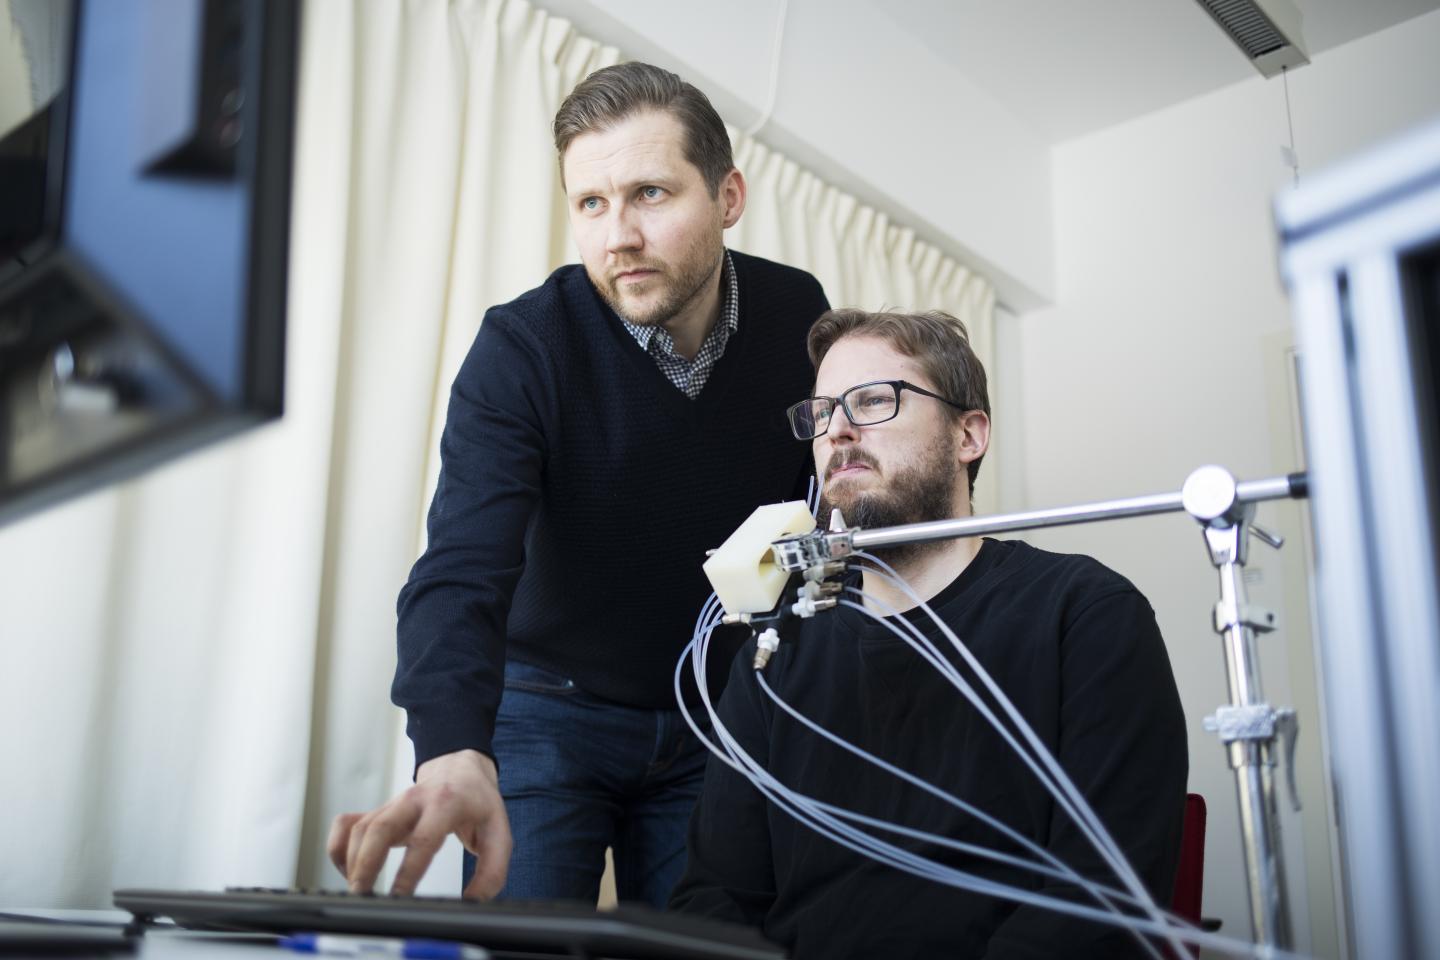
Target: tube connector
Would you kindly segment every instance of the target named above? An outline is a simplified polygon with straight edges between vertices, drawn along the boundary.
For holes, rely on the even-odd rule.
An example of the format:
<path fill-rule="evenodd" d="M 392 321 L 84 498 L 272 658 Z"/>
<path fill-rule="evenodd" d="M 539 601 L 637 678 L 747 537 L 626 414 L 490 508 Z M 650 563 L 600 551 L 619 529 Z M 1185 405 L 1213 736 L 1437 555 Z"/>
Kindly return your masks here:
<path fill-rule="evenodd" d="M 754 670 L 763 670 L 767 665 L 772 655 L 778 648 L 780 638 L 777 631 L 772 627 L 762 632 L 758 637 L 756 651 L 752 665 Z"/>
<path fill-rule="evenodd" d="M 796 603 L 791 606 L 790 611 L 795 615 L 802 618 L 812 618 L 816 613 L 836 607 L 838 601 L 834 598 L 818 599 L 803 595 Z"/>
<path fill-rule="evenodd" d="M 816 564 L 805 569 L 802 575 L 805 581 L 823 581 L 843 573 L 846 566 L 844 561 L 832 561 Z"/>

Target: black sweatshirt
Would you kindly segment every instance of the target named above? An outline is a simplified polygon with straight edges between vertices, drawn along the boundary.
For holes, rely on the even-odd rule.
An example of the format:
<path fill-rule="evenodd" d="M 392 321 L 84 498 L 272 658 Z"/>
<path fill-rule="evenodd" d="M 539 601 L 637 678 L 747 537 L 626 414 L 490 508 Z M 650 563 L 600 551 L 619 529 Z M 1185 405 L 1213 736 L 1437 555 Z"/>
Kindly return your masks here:
<path fill-rule="evenodd" d="M 673 671 L 709 590 L 701 569 L 706 549 L 719 546 L 758 505 L 805 496 L 810 447 L 791 436 L 783 410 L 808 394 L 814 378 L 804 344 L 809 325 L 829 307 L 817 280 L 801 271 L 731 251 L 739 288 L 739 325 L 699 396 L 692 401 L 666 378 L 597 294 L 580 265 L 561 266 L 542 286 L 488 312 L 454 383 L 441 444 L 442 469 L 428 519 L 428 545 L 398 597 L 398 664 L 391 697 L 406 710 L 417 762 L 467 747 L 489 753 L 506 656 L 560 673 L 595 695 L 635 707 L 674 707 Z"/>
<path fill-rule="evenodd" d="M 1184 719 L 1165 648 L 1149 604 L 1130 583 L 1091 558 L 1040 551 L 1022 542 L 986 540 L 972 564 L 929 604 L 970 648 L 1086 797 L 1162 907 L 1167 907 L 1179 850 L 1188 762 Z M 747 781 L 712 757 L 690 832 L 688 868 L 672 899 L 672 907 L 758 926 L 799 958 L 955 957 L 960 958 L 1123 957 L 1139 951 L 1129 935 L 1105 926 L 919 879 L 851 852 L 804 827 L 764 799 Z M 975 805 L 1041 845 L 1086 876 L 1119 888 L 1120 884 L 1032 774 L 961 694 L 889 630 L 854 609 L 819 614 L 783 640 L 764 676 L 779 697 L 841 737 Z M 992 828 L 826 742 L 781 711 L 760 689 L 750 667 L 751 644 L 737 659 L 718 714 L 740 743 L 785 785 L 820 800 L 917 829 L 1035 859 Z M 972 874 L 1093 904 L 1065 883 L 887 833 L 883 838 Z M 906 613 L 957 666 L 963 662 L 922 611 Z M 978 687 L 968 666 L 960 673 Z"/>

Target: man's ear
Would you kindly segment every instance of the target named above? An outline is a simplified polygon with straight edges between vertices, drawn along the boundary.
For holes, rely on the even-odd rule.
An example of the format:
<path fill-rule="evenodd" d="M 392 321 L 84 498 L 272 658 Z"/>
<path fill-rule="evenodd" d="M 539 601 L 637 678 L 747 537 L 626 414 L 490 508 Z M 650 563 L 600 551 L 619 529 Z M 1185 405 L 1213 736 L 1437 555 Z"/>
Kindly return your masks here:
<path fill-rule="evenodd" d="M 987 452 L 990 436 L 990 417 L 984 412 L 977 409 L 963 412 L 954 428 L 957 440 L 957 457 L 963 466 L 981 458 Z"/>
<path fill-rule="evenodd" d="M 732 168 L 721 182 L 718 191 L 718 198 L 722 204 L 723 214 L 723 228 L 728 229 L 738 221 L 745 208 L 747 193 L 747 186 L 743 176 L 737 168 Z"/>

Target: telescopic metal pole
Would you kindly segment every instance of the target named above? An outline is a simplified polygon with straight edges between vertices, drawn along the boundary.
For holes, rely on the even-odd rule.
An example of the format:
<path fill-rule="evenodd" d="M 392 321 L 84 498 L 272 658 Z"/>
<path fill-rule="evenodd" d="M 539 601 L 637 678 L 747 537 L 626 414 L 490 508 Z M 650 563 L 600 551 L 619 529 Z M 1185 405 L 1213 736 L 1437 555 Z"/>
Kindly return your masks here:
<path fill-rule="evenodd" d="M 1274 613 L 1249 603 L 1243 573 L 1251 534 L 1278 548 L 1279 538 L 1253 525 L 1254 503 L 1239 500 L 1236 480 L 1221 467 L 1207 467 L 1193 472 L 1181 492 L 1186 510 L 1202 524 L 1208 552 L 1219 576 L 1220 599 L 1214 610 L 1214 628 L 1223 641 L 1230 702 L 1205 719 L 1206 729 L 1217 734 L 1225 747 L 1235 780 L 1247 874 L 1252 931 L 1256 943 L 1289 949 L 1293 944 L 1277 809 L 1274 771 L 1277 764 L 1278 740 L 1286 743 L 1287 765 L 1292 801 L 1299 810 L 1293 763 L 1298 724 L 1293 710 L 1272 708 L 1262 693 L 1256 635 L 1275 629 Z"/>
<path fill-rule="evenodd" d="M 1303 473 L 1241 483 L 1222 467 L 1206 466 L 1192 473 L 1179 493 L 1146 496 L 998 516 L 926 522 L 874 529 L 834 529 L 784 538 L 772 545 L 776 565 L 790 571 L 823 570 L 858 551 L 890 546 L 1184 511 L 1201 523 L 1211 560 L 1220 574 L 1220 599 L 1214 610 L 1213 628 L 1223 639 L 1230 702 L 1205 719 L 1205 727 L 1220 737 L 1235 775 L 1250 902 L 1252 933 L 1256 943 L 1286 949 L 1293 946 L 1275 796 L 1274 773 L 1278 755 L 1277 741 L 1284 740 L 1291 795 L 1298 811 L 1293 762 L 1297 724 L 1293 710 L 1271 708 L 1262 695 L 1255 636 L 1274 629 L 1275 615 L 1248 603 L 1243 574 L 1251 534 L 1277 549 L 1284 541 L 1252 522 L 1256 502 L 1308 496 L 1307 479 Z"/>

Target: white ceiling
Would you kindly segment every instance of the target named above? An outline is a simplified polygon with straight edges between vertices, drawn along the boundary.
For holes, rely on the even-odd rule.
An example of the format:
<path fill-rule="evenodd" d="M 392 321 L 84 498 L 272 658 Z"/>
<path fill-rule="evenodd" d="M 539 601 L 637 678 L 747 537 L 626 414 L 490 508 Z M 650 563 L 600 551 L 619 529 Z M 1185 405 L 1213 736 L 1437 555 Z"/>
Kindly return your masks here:
<path fill-rule="evenodd" d="M 1050 143 L 1063 141 L 1131 119 L 1259 74 L 1195 0 L 867 0 Z M 1311 56 L 1440 7 L 1440 0 L 1293 0 L 1301 11 L 1303 41 Z"/>

